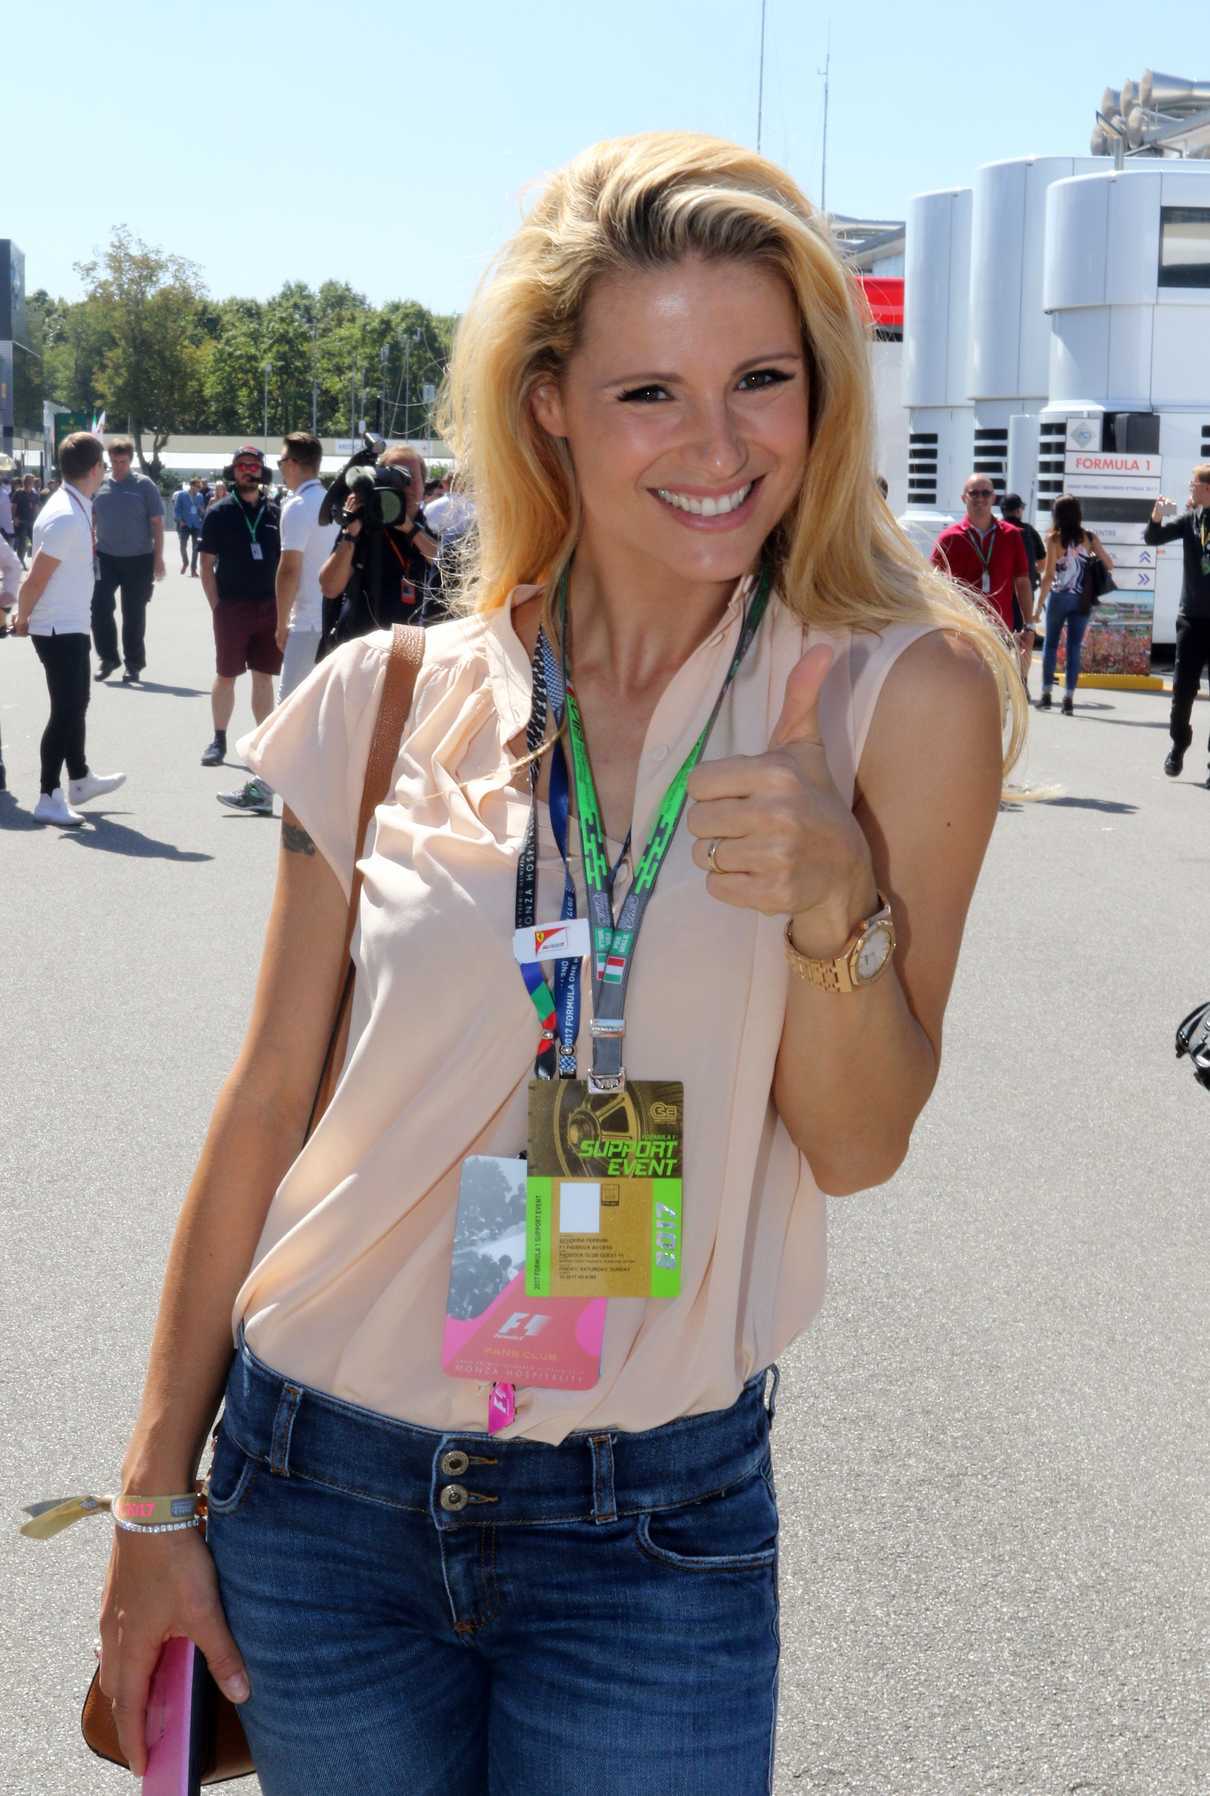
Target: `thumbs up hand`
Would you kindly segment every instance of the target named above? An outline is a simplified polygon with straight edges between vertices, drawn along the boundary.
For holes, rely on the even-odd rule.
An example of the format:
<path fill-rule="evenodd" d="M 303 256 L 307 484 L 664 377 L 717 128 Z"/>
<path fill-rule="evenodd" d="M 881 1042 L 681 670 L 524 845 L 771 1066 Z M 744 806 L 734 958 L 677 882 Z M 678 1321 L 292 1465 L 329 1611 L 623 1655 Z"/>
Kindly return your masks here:
<path fill-rule="evenodd" d="M 822 644 L 806 651 L 787 679 L 781 712 L 765 754 L 701 762 L 689 777 L 687 827 L 695 838 L 693 861 L 707 873 L 707 891 L 720 902 L 803 919 L 812 912 L 829 940 L 842 913 L 848 920 L 836 948 L 862 914 L 865 895 L 875 890 L 869 847 L 857 821 L 835 785 L 827 765 L 819 719 L 820 694 L 832 665 L 832 651 Z"/>

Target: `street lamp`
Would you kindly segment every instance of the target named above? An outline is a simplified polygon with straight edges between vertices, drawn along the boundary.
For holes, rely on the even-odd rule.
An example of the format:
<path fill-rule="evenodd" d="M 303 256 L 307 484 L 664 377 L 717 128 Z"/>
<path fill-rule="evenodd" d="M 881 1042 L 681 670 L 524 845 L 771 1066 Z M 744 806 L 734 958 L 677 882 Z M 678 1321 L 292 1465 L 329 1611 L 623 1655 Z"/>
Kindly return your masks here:
<path fill-rule="evenodd" d="M 411 403 L 410 396 L 412 344 L 421 342 L 421 334 L 419 330 L 413 330 L 405 333 L 406 368 L 405 377 L 405 394 L 403 434 L 405 441 L 410 441 L 410 417 Z"/>
<path fill-rule="evenodd" d="M 379 413 L 378 426 L 380 435 L 386 436 L 386 394 L 387 372 L 389 357 L 389 343 L 384 341 L 380 349 L 380 368 Z"/>
<path fill-rule="evenodd" d="M 263 364 L 264 384 L 263 434 L 265 441 L 266 453 L 268 448 L 268 410 L 269 378 L 272 365 L 268 360 Z"/>

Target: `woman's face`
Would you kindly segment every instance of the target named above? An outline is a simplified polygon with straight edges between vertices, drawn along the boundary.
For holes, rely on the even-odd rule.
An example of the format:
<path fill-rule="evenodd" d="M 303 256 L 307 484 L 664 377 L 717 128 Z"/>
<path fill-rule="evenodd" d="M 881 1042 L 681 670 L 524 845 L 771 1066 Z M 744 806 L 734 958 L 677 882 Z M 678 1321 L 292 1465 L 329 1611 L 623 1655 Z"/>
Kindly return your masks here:
<path fill-rule="evenodd" d="M 802 482 L 808 449 L 808 387 L 800 317 L 790 288 L 781 276 L 760 264 L 693 258 L 654 271 L 629 273 L 597 282 L 585 306 L 580 343 L 559 380 L 545 383 L 534 396 L 535 415 L 548 432 L 566 439 L 574 463 L 584 516 L 582 542 L 588 546 L 614 545 L 661 562 L 680 579 L 728 582 L 752 568 L 764 539 L 788 510 Z"/>

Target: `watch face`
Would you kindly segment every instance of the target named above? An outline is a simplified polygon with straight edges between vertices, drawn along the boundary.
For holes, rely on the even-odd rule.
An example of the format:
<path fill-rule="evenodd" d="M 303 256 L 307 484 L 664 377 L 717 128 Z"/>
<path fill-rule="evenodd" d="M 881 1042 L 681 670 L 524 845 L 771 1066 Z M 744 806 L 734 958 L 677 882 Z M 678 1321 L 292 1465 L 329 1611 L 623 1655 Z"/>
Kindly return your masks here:
<path fill-rule="evenodd" d="M 884 967 L 892 951 L 891 931 L 885 923 L 879 923 L 870 930 L 862 943 L 856 958 L 855 975 L 858 982 L 867 982 L 873 979 Z"/>

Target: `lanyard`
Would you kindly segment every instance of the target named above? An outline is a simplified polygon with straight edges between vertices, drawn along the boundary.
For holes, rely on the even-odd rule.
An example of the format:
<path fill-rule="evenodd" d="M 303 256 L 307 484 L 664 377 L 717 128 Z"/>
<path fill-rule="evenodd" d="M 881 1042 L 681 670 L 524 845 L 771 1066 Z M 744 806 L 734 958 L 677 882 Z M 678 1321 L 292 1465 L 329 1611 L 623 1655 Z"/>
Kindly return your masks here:
<path fill-rule="evenodd" d="M 770 598 L 771 576 L 766 567 L 748 606 L 734 654 L 710 716 L 660 802 L 655 821 L 616 923 L 601 818 L 582 721 L 568 667 L 567 572 L 563 575 L 559 596 L 567 722 L 571 744 L 578 817 L 593 942 L 593 1053 L 589 1092 L 621 1091 L 626 1086 L 622 1058 L 625 1004 L 637 941 L 649 902 L 686 803 L 688 777 L 703 755 L 725 698 L 757 632 Z"/>
<path fill-rule="evenodd" d="M 985 573 L 990 573 L 991 562 L 995 547 L 997 526 L 994 520 L 989 529 L 989 545 L 986 554 L 982 546 L 982 537 L 980 533 L 973 531 L 971 527 L 967 526 L 965 533 L 980 560 Z"/>
<path fill-rule="evenodd" d="M 85 507 L 83 500 L 79 498 L 69 484 L 67 490 L 69 498 L 73 504 L 78 507 L 90 529 L 91 549 L 94 560 L 96 556 L 96 540 L 95 523 L 91 510 Z"/>
<path fill-rule="evenodd" d="M 258 529 L 266 510 L 263 501 L 254 521 L 250 523 L 242 500 L 237 497 L 237 504 L 242 518 L 248 530 L 253 543 L 256 543 Z"/>
<path fill-rule="evenodd" d="M 581 1006 L 581 970 L 578 958 L 570 957 L 553 962 L 553 993 L 541 962 L 522 963 L 522 977 L 539 1017 L 542 1033 L 533 1071 L 537 1078 L 575 1078 Z M 531 929 L 537 922 L 537 753 L 543 743 L 548 714 L 561 724 L 564 705 L 562 670 L 544 630 L 540 630 L 532 661 L 533 702 L 526 740 L 530 761 L 531 810 L 517 876 L 515 918 L 517 929 Z M 558 737 L 553 744 L 549 804 L 552 831 L 565 869 L 560 921 L 569 921 L 577 916 L 577 899 L 568 856 L 569 788 L 566 760 Z M 608 875 L 610 891 L 629 850 L 629 833 L 617 862 Z"/>

